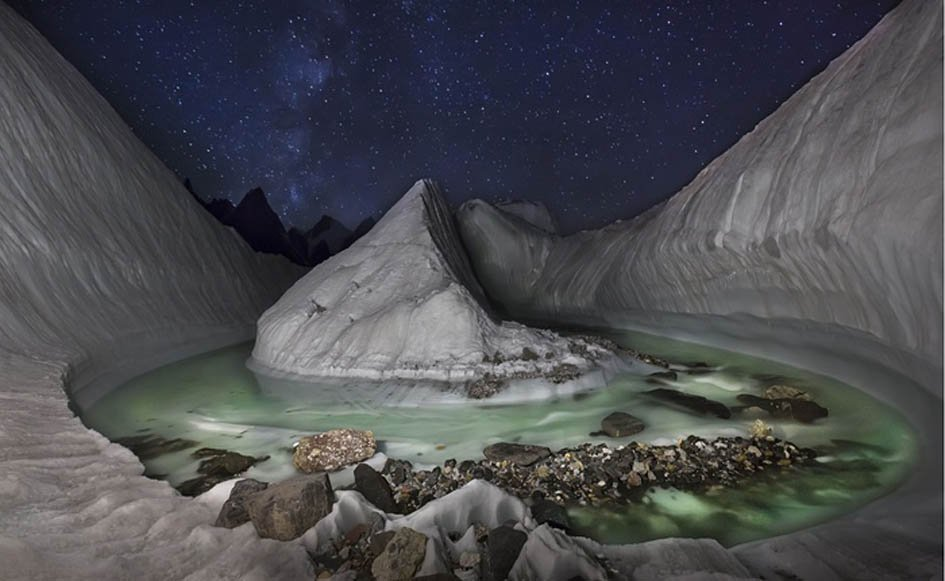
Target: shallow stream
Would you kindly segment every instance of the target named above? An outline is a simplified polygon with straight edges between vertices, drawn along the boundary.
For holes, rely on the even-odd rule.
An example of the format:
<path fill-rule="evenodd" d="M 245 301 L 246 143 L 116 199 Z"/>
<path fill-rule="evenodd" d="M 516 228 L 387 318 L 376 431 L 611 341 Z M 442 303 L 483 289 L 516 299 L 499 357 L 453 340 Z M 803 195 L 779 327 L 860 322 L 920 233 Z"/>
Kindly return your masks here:
<path fill-rule="evenodd" d="M 247 343 L 199 355 L 154 370 L 115 388 L 82 413 L 83 422 L 112 439 L 150 434 L 195 440 L 202 446 L 223 448 L 255 456 L 270 455 L 270 459 L 248 470 L 247 476 L 270 481 L 292 476 L 291 445 L 301 436 L 340 427 L 374 430 L 382 453 L 421 465 L 439 464 L 448 459 L 475 459 L 489 443 L 505 441 L 539 444 L 555 449 L 587 442 L 606 442 L 613 447 L 632 440 L 666 444 L 694 433 L 702 437 L 745 435 L 754 417 L 735 416 L 726 420 L 679 411 L 639 394 L 656 386 L 646 383 L 644 374 L 620 374 L 603 390 L 544 401 L 498 405 L 482 404 L 382 407 L 344 396 L 343 389 L 260 378 L 245 367 L 253 345 Z M 764 417 L 776 436 L 819 451 L 820 457 L 813 466 L 770 472 L 735 488 L 697 495 L 668 489 L 649 492 L 642 503 L 613 509 L 574 508 L 570 511 L 580 533 L 605 542 L 626 543 L 672 536 L 716 538 L 725 546 L 785 533 L 836 517 L 893 490 L 907 475 L 916 455 L 914 432 L 898 413 L 860 391 L 831 379 L 781 364 L 726 351 L 639 334 L 623 334 L 614 340 L 674 362 L 707 362 L 716 370 L 695 376 L 683 373 L 669 386 L 736 407 L 738 393 L 761 395 L 768 384 L 783 383 L 802 389 L 830 411 L 829 417 L 810 424 Z M 148 473 L 177 484 L 195 476 L 198 462 L 187 449 L 143 460 Z M 620 409 L 641 418 L 648 428 L 631 438 L 590 437 L 604 416 Z"/>

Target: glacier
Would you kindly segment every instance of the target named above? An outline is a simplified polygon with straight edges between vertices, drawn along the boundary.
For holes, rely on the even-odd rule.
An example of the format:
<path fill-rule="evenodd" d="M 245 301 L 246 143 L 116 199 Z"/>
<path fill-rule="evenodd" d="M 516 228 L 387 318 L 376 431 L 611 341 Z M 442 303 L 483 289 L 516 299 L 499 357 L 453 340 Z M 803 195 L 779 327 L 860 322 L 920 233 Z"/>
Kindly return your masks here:
<path fill-rule="evenodd" d="M 907 414 L 922 435 L 926 453 L 913 478 L 897 492 L 835 522 L 727 550 L 711 540 L 670 539 L 628 546 L 606 546 L 534 525 L 518 500 L 477 482 L 408 516 L 382 515 L 386 527 L 414 526 L 432 537 L 424 572 L 442 570 L 441 552 L 457 548 L 443 530 L 468 528 L 471 519 L 492 523 L 513 521 L 530 535 L 512 578 L 563 576 L 577 571 L 589 579 L 604 578 L 592 556 L 604 555 L 621 576 L 642 579 L 742 579 L 793 575 L 815 579 L 933 577 L 941 574 L 942 120 L 942 4 L 906 0 L 869 33 L 671 200 L 636 220 L 568 237 L 559 237 L 549 213 L 535 204 L 468 204 L 457 216 L 471 264 L 448 272 L 447 299 L 459 297 L 475 316 L 496 324 L 488 304 L 526 320 L 587 321 L 651 330 L 758 354 L 827 373 L 872 393 Z M 295 543 L 260 540 L 250 526 L 222 530 L 211 526 L 230 481 L 194 500 L 181 497 L 165 482 L 144 478 L 142 465 L 129 451 L 84 426 L 69 408 L 95 399 L 94 385 L 113 384 L 179 357 L 252 337 L 258 316 L 304 273 L 281 259 L 255 255 L 239 237 L 202 212 L 177 179 L 133 134 L 99 94 L 27 22 L 0 0 L 0 397 L 0 560 L 3 579 L 298 579 L 312 576 L 307 550 L 375 510 L 354 492 L 341 491 L 333 513 Z M 497 254 L 484 232 L 506 242 L 509 253 Z M 304 355 L 286 365 L 305 371 Z"/>
<path fill-rule="evenodd" d="M 765 357 L 833 376 L 893 406 L 907 416 L 922 438 L 922 456 L 914 476 L 896 493 L 836 522 L 733 550 L 754 572 L 773 577 L 790 570 L 803 578 L 915 578 L 941 568 L 942 524 L 942 293 L 943 289 L 942 4 L 907 0 L 725 153 L 708 165 L 679 193 L 635 219 L 567 236 L 557 235 L 514 212 L 473 199 L 457 210 L 458 227 L 484 291 L 503 311 L 523 321 L 564 321 L 646 331 Z"/>
<path fill-rule="evenodd" d="M 259 540 L 252 531 L 213 529 L 214 513 L 204 505 L 182 497 L 166 483 L 143 477 L 143 465 L 128 451 L 85 427 L 71 411 L 67 391 L 79 402 L 95 400 L 89 384 L 114 383 L 181 356 L 251 338 L 256 318 L 302 273 L 286 261 L 257 255 L 235 234 L 198 207 L 177 177 L 146 148 L 92 86 L 10 7 L 0 3 L 0 372 L 0 577 L 10 580 L 75 579 L 300 578 L 310 570 L 302 548 Z"/>
<path fill-rule="evenodd" d="M 629 221 L 561 237 L 520 219 L 519 215 L 474 199 L 458 210 L 459 227 L 477 272 L 490 297 L 520 317 L 540 319 L 576 318 L 634 311 L 725 315 L 743 313 L 766 319 L 799 319 L 842 327 L 873 336 L 901 358 L 889 362 L 932 389 L 940 385 L 942 370 L 942 129 L 941 12 L 934 3 L 907 2 L 705 169 L 687 186 L 664 203 Z"/>
<path fill-rule="evenodd" d="M 551 374 L 559 364 L 572 365 L 583 372 L 598 368 L 597 359 L 616 360 L 616 354 L 596 344 L 577 338 L 565 338 L 553 332 L 498 319 L 485 297 L 454 227 L 453 215 L 436 186 L 428 180 L 420 180 L 396 203 L 368 233 L 345 250 L 313 268 L 260 317 L 252 359 L 254 369 L 269 373 L 318 378 L 345 377 L 375 380 L 420 379 L 459 382 L 490 376 L 498 378 L 534 379 L 535 374 Z"/>

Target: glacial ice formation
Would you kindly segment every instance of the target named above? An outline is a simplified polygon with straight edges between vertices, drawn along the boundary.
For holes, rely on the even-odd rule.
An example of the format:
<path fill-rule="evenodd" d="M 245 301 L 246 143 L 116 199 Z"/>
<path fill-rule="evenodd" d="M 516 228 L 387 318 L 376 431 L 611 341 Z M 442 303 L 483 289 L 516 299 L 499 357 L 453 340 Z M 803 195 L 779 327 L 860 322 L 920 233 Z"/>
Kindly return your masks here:
<path fill-rule="evenodd" d="M 423 180 L 416 183 L 366 235 L 344 251 L 315 267 L 260 317 L 253 359 L 260 369 L 301 376 L 395 379 L 469 380 L 485 376 L 508 377 L 551 372 L 558 364 L 571 364 L 586 370 L 594 362 L 570 349 L 575 340 L 598 357 L 612 357 L 610 351 L 578 339 L 566 339 L 553 332 L 499 320 L 492 314 L 455 230 L 452 214 L 433 183 Z"/>
<path fill-rule="evenodd" d="M 175 176 L 137 138 L 101 96 L 23 19 L 0 1 L 0 431 L 0 578 L 11 580 L 80 579 L 303 578 L 310 568 L 302 548 L 259 539 L 252 531 L 213 529 L 214 511 L 182 497 L 165 482 L 144 478 L 142 464 L 128 451 L 83 426 L 70 410 L 66 388 L 83 400 L 86 383 L 106 375 L 116 380 L 184 354 L 250 338 L 255 319 L 300 273 L 283 260 L 259 257 L 237 236 L 200 209 Z"/>
<path fill-rule="evenodd" d="M 648 331 L 775 359 L 832 376 L 860 388 L 904 413 L 922 437 L 921 459 L 912 478 L 895 493 L 839 520 L 789 535 L 736 547 L 732 553 L 755 574 L 770 577 L 790 571 L 803 578 L 926 578 L 941 568 L 942 526 L 942 110 L 942 3 L 906 0 L 871 31 L 669 200 L 631 221 L 568 236 L 546 233 L 512 213 L 480 201 L 468 201 L 457 213 L 458 226 L 484 290 L 503 310 L 523 320 L 573 321 Z"/>
<path fill-rule="evenodd" d="M 932 577 L 941 573 L 941 161 L 941 3 L 906 0 L 872 31 L 674 199 L 633 223 L 563 239 L 533 233 L 534 243 L 515 263 L 529 266 L 533 281 L 516 292 L 531 293 L 538 283 L 554 292 L 535 296 L 534 316 L 606 315 L 605 309 L 653 309 L 670 313 L 658 321 L 664 331 L 692 332 L 692 324 L 712 330 L 722 346 L 759 349 L 838 376 L 857 386 L 883 386 L 874 393 L 909 415 L 925 439 L 926 459 L 906 487 L 838 522 L 727 550 L 713 541 L 673 539 L 622 547 L 602 546 L 529 523 L 517 501 L 480 483 L 402 519 L 444 543 L 443 526 L 468 527 L 470 518 L 514 521 L 532 531 L 527 549 L 513 570 L 519 578 L 547 573 L 548 548 L 559 549 L 557 572 L 580 569 L 595 578 L 586 556 L 602 553 L 622 576 L 643 579 L 735 579 L 786 576 L 833 578 Z M 183 499 L 164 482 L 144 478 L 142 464 L 128 451 L 83 426 L 69 409 L 66 388 L 80 396 L 91 380 L 133 375 L 178 356 L 249 337 L 256 317 L 299 274 L 280 260 L 262 258 L 198 208 L 174 177 L 133 135 L 106 102 L 28 23 L 0 1 L 0 436 L 0 575 L 5 579 L 301 579 L 312 575 L 304 545 L 344 519 L 375 512 L 352 492 L 342 492 L 332 515 L 295 543 L 260 540 L 249 524 L 232 530 L 212 528 L 216 507 L 212 498 Z M 610 269 L 561 270 L 575 252 L 601 253 Z M 505 211 L 547 232 L 535 212 Z M 613 257 L 619 249 L 629 257 L 624 268 Z M 756 317 L 726 316 L 745 307 Z M 385 526 L 398 527 L 396 515 L 384 515 Z M 497 287 L 480 277 L 494 298 Z"/>
<path fill-rule="evenodd" d="M 725 315 L 742 312 L 766 319 L 801 319 L 865 332 L 903 355 L 891 363 L 931 389 L 940 389 L 942 370 L 942 90 L 941 7 L 938 2 L 906 2 L 725 153 L 704 168 L 692 182 L 669 200 L 631 221 L 562 237 L 522 223 L 520 216 L 477 200 L 466 203 L 457 214 L 459 227 L 483 286 L 491 297 L 517 316 L 538 319 L 597 316 L 634 311 Z"/>

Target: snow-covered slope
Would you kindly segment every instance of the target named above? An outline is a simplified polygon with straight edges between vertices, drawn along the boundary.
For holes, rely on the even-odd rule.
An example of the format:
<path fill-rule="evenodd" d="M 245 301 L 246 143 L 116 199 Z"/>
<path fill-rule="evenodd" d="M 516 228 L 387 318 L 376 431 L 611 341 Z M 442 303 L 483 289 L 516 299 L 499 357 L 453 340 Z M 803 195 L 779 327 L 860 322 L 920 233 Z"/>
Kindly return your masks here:
<path fill-rule="evenodd" d="M 85 428 L 69 410 L 65 389 L 77 391 L 81 400 L 84 385 L 96 376 L 134 373 L 184 350 L 204 348 L 251 337 L 254 320 L 298 275 L 283 259 L 257 257 L 235 233 L 220 225 L 197 205 L 175 176 L 135 136 L 99 94 L 21 17 L 0 1 L 0 513 L 0 576 L 4 579 L 180 579 L 188 576 L 266 579 L 306 575 L 307 561 L 301 548 L 260 541 L 252 532 L 213 530 L 211 509 L 179 496 L 168 484 L 144 478 L 140 462 L 128 451 Z"/>
<path fill-rule="evenodd" d="M 905 352 L 898 366 L 927 386 L 940 389 L 942 352 L 942 8 L 939 2 L 907 1 L 723 155 L 706 167 L 688 186 L 664 203 L 632 221 L 558 238 L 479 201 L 467 203 L 457 212 L 460 229 L 486 291 L 513 312 L 535 318 L 616 314 L 634 311 L 712 314 L 745 313 L 768 319 L 795 319 L 840 326 L 869 334 L 893 350 Z"/>
<path fill-rule="evenodd" d="M 731 552 L 754 576 L 817 579 L 894 578 L 934 578 L 940 576 L 942 559 L 942 110 L 942 3 L 906 0 L 858 42 L 668 201 L 632 221 L 565 237 L 554 236 L 482 201 L 468 202 L 457 214 L 458 226 L 485 291 L 508 311 L 524 319 L 591 321 L 675 336 L 779 360 L 839 378 L 894 406 L 913 423 L 922 442 L 914 475 L 894 493 L 836 521 L 785 536 L 736 547 Z M 634 548 L 606 548 L 603 552 L 616 561 Z"/>
<path fill-rule="evenodd" d="M 571 352 L 569 341 L 552 332 L 501 321 L 492 316 L 454 227 L 452 214 L 432 182 L 418 181 L 368 234 L 344 251 L 314 268 L 260 318 L 253 359 L 261 368 L 300 376 L 465 380 L 481 377 L 487 372 L 499 377 L 536 372 L 548 372 L 562 362 L 588 368 L 591 362 Z"/>

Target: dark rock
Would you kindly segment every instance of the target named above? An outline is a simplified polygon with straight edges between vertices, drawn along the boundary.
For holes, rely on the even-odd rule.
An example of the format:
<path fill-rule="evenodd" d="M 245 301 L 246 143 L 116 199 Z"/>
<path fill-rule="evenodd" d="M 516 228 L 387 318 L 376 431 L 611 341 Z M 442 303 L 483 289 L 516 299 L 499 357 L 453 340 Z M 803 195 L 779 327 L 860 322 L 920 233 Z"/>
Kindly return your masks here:
<path fill-rule="evenodd" d="M 767 399 L 798 399 L 812 401 L 813 398 L 806 392 L 792 386 L 782 384 L 770 385 L 765 389 L 764 396 Z"/>
<path fill-rule="evenodd" d="M 800 399 L 769 399 L 747 394 L 738 394 L 737 399 L 747 405 L 763 409 L 775 417 L 791 417 L 803 423 L 809 423 L 821 418 L 828 416 L 828 410 L 812 401 Z"/>
<path fill-rule="evenodd" d="M 394 500 L 391 488 L 386 478 L 367 464 L 360 464 L 354 469 L 355 484 L 355 488 L 373 505 L 386 513 L 391 513 L 398 512 L 397 506 Z"/>
<path fill-rule="evenodd" d="M 678 376 L 676 372 L 671 370 L 666 371 L 655 372 L 648 375 L 648 377 L 659 379 L 674 381 L 678 380 Z"/>
<path fill-rule="evenodd" d="M 229 479 L 228 477 L 222 476 L 200 476 L 195 478 L 185 481 L 175 486 L 179 493 L 185 496 L 195 497 L 209 490 L 219 483 Z"/>
<path fill-rule="evenodd" d="M 394 535 L 396 531 L 382 531 L 372 536 L 370 542 L 370 552 L 376 556 L 381 554 Z"/>
<path fill-rule="evenodd" d="M 668 403 L 702 414 L 710 413 L 722 419 L 727 419 L 731 417 L 731 412 L 729 408 L 723 404 L 700 396 L 689 394 L 677 390 L 662 388 L 646 391 L 644 394 L 655 399 Z"/>
<path fill-rule="evenodd" d="M 629 414 L 617 411 L 610 414 L 601 421 L 601 425 L 602 431 L 611 437 L 626 437 L 640 432 L 645 429 L 645 424 L 639 419 Z"/>
<path fill-rule="evenodd" d="M 686 373 L 692 375 L 699 375 L 711 373 L 714 369 L 704 362 L 694 362 L 688 364 L 687 367 Z"/>
<path fill-rule="evenodd" d="M 799 399 L 792 399 L 790 402 L 792 416 L 797 420 L 803 423 L 809 423 L 821 418 L 827 417 L 829 413 L 828 409 L 821 406 L 815 402 Z"/>
<path fill-rule="evenodd" d="M 412 579 L 421 566 L 425 556 L 427 540 L 426 536 L 408 527 L 404 527 L 397 530 L 384 549 L 374 560 L 371 566 L 371 572 L 378 581 L 398 581 L 408 579 Z"/>
<path fill-rule="evenodd" d="M 355 545 L 364 537 L 370 533 L 371 527 L 366 523 L 359 523 L 346 532 L 344 538 L 345 542 L 349 545 Z"/>
<path fill-rule="evenodd" d="M 247 522 L 249 522 L 250 518 L 245 506 L 245 503 L 250 496 L 267 488 L 269 483 L 259 481 L 252 479 L 245 479 L 236 483 L 232 489 L 229 497 L 222 507 L 215 522 L 214 526 L 228 528 L 234 528 Z"/>
<path fill-rule="evenodd" d="M 197 469 L 198 473 L 208 476 L 231 477 L 240 474 L 249 468 L 257 462 L 256 458 L 225 450 L 220 454 L 207 457 L 201 461 Z"/>
<path fill-rule="evenodd" d="M 486 551 L 487 569 L 490 579 L 497 581 L 507 579 L 510 572 L 528 538 L 526 533 L 517 530 L 510 526 L 504 525 L 490 530 L 486 544 Z"/>
<path fill-rule="evenodd" d="M 552 527 L 567 531 L 571 529 L 571 522 L 565 507 L 546 499 L 542 498 L 535 501 L 530 508 L 533 517 L 538 524 L 547 524 Z"/>
<path fill-rule="evenodd" d="M 271 485 L 265 490 L 252 495 L 245 504 L 254 526 L 260 537 L 286 541 L 297 538 L 331 512 L 334 496 L 327 474 L 321 473 L 295 477 L 280 483 Z"/>
<path fill-rule="evenodd" d="M 483 453 L 486 458 L 494 462 L 507 461 L 522 466 L 527 466 L 532 464 L 551 455 L 551 450 L 546 447 L 533 445 L 509 443 L 497 443 L 491 445 L 484 449 Z"/>
<path fill-rule="evenodd" d="M 113 441 L 131 450 L 140 460 L 148 460 L 162 455 L 179 451 L 194 447 L 199 443 L 195 441 L 180 438 L 168 439 L 158 435 L 150 434 L 152 435 L 139 435 L 120 438 Z"/>
<path fill-rule="evenodd" d="M 539 359 L 539 355 L 534 351 L 528 347 L 524 347 L 521 354 L 521 359 L 525 361 L 534 361 Z"/>

